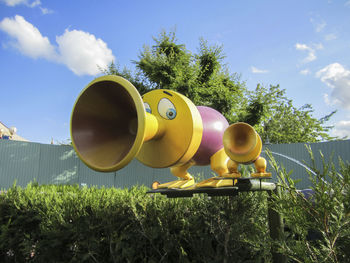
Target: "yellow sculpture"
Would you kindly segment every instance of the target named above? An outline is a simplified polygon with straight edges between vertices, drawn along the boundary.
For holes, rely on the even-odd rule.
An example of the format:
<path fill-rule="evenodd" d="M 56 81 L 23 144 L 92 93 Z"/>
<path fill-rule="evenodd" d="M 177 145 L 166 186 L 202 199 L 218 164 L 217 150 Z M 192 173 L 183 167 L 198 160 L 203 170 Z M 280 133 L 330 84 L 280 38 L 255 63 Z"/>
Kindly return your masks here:
<path fill-rule="evenodd" d="M 80 94 L 74 106 L 71 118 L 71 135 L 73 146 L 79 157 L 86 165 L 95 170 L 105 172 L 115 171 L 124 167 L 135 157 L 142 163 L 149 167 L 158 168 L 170 167 L 171 171 L 179 180 L 158 185 L 159 188 L 220 187 L 233 186 L 233 181 L 226 178 L 239 178 L 238 165 L 255 162 L 257 172 L 251 176 L 262 177 L 272 176 L 265 171 L 266 167 L 266 160 L 259 157 L 261 150 L 261 139 L 252 127 L 244 123 L 237 123 L 229 126 L 225 118 L 218 112 L 208 107 L 196 106 L 186 97 L 174 91 L 168 90 L 152 90 L 141 97 L 135 87 L 129 82 L 123 78 L 111 75 L 97 78 L 90 83 Z M 192 165 L 206 165 L 211 164 L 211 169 L 219 175 L 195 185 L 194 179 L 187 171 Z"/>

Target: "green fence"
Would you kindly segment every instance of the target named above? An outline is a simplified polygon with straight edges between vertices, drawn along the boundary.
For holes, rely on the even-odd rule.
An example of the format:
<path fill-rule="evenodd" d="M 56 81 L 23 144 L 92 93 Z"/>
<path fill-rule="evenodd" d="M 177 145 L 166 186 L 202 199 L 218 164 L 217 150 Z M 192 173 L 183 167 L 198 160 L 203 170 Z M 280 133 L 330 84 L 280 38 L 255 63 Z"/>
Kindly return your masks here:
<path fill-rule="evenodd" d="M 5 189 L 11 187 L 16 180 L 17 185 L 25 186 L 32 181 L 36 181 L 40 184 L 77 184 L 91 186 L 122 187 L 120 188 L 129 187 L 135 185 L 145 185 L 150 186 L 154 181 L 165 182 L 177 179 L 170 174 L 169 169 L 155 169 L 147 167 L 135 160 L 118 172 L 106 173 L 101 173 L 94 171 L 89 168 L 79 160 L 71 146 L 59 145 L 50 145 L 35 143 L 4 140 L 0 140 L 0 188 Z M 310 158 L 303 142 L 296 144 L 265 145 L 262 155 L 265 156 L 265 150 L 268 148 L 276 160 L 285 167 L 287 171 L 293 170 L 293 178 L 302 180 L 297 186 L 301 189 L 308 188 L 310 185 L 304 163 L 310 163 Z M 350 161 L 350 140 L 338 141 L 309 144 L 313 151 L 316 158 L 317 167 L 322 167 L 322 163 L 319 153 L 321 150 L 327 162 L 334 153 L 333 159 L 337 165 L 339 156 L 343 161 Z M 190 169 L 190 173 L 203 179 L 213 176 L 209 166 L 195 166 Z M 268 172 L 272 169 L 268 167 Z"/>

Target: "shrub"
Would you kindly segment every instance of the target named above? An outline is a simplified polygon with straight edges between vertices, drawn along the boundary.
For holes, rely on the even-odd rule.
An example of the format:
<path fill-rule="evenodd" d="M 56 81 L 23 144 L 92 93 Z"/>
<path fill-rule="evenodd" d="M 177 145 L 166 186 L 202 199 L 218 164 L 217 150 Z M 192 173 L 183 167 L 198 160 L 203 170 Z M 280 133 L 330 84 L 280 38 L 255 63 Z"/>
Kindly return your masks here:
<path fill-rule="evenodd" d="M 243 193 L 233 197 L 218 197 L 212 198 L 202 195 L 181 199 L 169 199 L 163 196 L 146 194 L 147 189 L 143 187 L 135 187 L 131 189 L 102 189 L 63 185 L 40 186 L 35 184 L 30 184 L 25 189 L 15 186 L 0 196 L 0 236 L 1 262 L 160 262 L 259 262 L 269 257 L 267 238 L 268 230 L 266 216 L 266 195 L 262 193 Z"/>
<path fill-rule="evenodd" d="M 308 196 L 299 191 L 295 187 L 295 183 L 291 178 L 291 173 L 287 173 L 283 167 L 277 164 L 270 154 L 271 165 L 278 175 L 279 179 L 279 184 L 282 190 L 280 195 L 274 195 L 274 199 L 273 208 L 283 216 L 288 230 L 285 233 L 283 241 L 278 243 L 280 253 L 285 255 L 294 262 L 350 262 L 350 201 L 350 165 L 339 160 L 339 170 L 336 169 L 332 160 L 328 164 L 320 152 L 323 163 L 322 171 L 316 167 L 313 154 L 311 148 L 307 147 L 312 161 L 309 172 L 309 178 L 312 183 L 312 195 Z"/>
<path fill-rule="evenodd" d="M 244 192 L 232 197 L 208 197 L 204 195 L 196 195 L 191 198 L 170 199 L 158 194 L 147 194 L 147 187 L 134 187 L 130 189 L 101 188 L 64 185 L 52 185 L 40 186 L 34 183 L 22 188 L 15 186 L 0 194 L 0 262 L 271 262 L 270 247 L 275 247 L 292 262 L 349 262 L 350 232 L 350 165 L 339 160 L 340 171 L 332 163 L 323 162 L 322 170 L 318 170 L 314 164 L 310 166 L 313 195 L 309 198 L 296 189 L 290 174 L 270 156 L 271 165 L 278 175 L 281 194 L 273 194 L 269 205 L 284 217 L 286 229 L 280 240 L 272 240 L 269 236 L 269 229 L 267 223 L 267 193 L 259 192 Z"/>

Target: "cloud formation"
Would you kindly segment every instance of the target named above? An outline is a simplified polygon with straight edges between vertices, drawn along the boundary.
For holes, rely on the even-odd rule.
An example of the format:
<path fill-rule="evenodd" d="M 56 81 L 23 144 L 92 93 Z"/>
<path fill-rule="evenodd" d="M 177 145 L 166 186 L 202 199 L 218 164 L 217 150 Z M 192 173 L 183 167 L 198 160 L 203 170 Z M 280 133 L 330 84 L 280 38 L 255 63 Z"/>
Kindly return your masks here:
<path fill-rule="evenodd" d="M 327 23 L 326 22 L 322 20 L 320 21 L 316 21 L 316 19 L 312 18 L 311 17 L 310 21 L 314 27 L 316 32 L 318 33 L 322 31 L 324 31 L 322 30 L 326 27 Z"/>
<path fill-rule="evenodd" d="M 4 18 L 0 23 L 0 29 L 8 34 L 11 38 L 10 45 L 25 55 L 32 58 L 41 58 L 58 63 L 61 63 L 65 65 L 77 75 L 95 75 L 100 73 L 98 66 L 104 68 L 108 66 L 115 58 L 105 42 L 91 34 L 83 31 L 75 30 L 71 31 L 67 29 L 62 35 L 56 37 L 57 46 L 52 45 L 48 38 L 43 36 L 38 29 L 24 19 L 22 16 L 17 15 L 13 18 Z"/>
<path fill-rule="evenodd" d="M 310 70 L 308 69 L 303 69 L 305 70 L 301 70 L 300 73 L 300 74 L 304 75 L 308 75 L 311 74 Z"/>
<path fill-rule="evenodd" d="M 338 122 L 335 125 L 333 132 L 332 132 L 334 136 L 337 136 L 341 138 L 348 137 L 349 139 L 350 135 L 350 121 L 343 120 Z"/>
<path fill-rule="evenodd" d="M 270 71 L 263 69 L 259 69 L 253 66 L 251 66 L 251 72 L 257 74 L 262 74 L 267 73 Z"/>
<path fill-rule="evenodd" d="M 50 14 L 54 13 L 54 11 L 50 9 L 42 7 L 39 7 L 42 13 L 42 14 L 47 15 L 45 14 Z"/>
<path fill-rule="evenodd" d="M 308 63 L 313 61 L 316 60 L 317 56 L 316 55 L 316 50 L 324 49 L 322 44 L 314 44 L 311 46 L 305 44 L 297 43 L 296 42 L 295 49 L 301 51 L 306 51 L 308 54 L 306 58 L 304 58 L 302 62 L 304 63 Z"/>
<path fill-rule="evenodd" d="M 0 29 L 8 34 L 14 41 L 10 41 L 10 45 L 19 50 L 23 54 L 30 57 L 35 58 L 43 58 L 51 60 L 56 56 L 55 49 L 51 44 L 48 38 L 41 35 L 40 31 L 35 27 L 24 19 L 22 16 L 17 15 L 13 18 L 4 18 L 0 23 Z"/>
<path fill-rule="evenodd" d="M 329 41 L 337 39 L 337 35 L 333 33 L 331 33 L 324 36 L 324 37 L 326 41 Z"/>
<path fill-rule="evenodd" d="M 8 6 L 13 7 L 19 5 L 25 5 L 32 8 L 36 6 L 41 5 L 41 1 L 39 0 L 30 1 L 26 0 L 1 0 L 1 2 L 3 2 Z"/>
<path fill-rule="evenodd" d="M 83 31 L 73 30 L 72 31 L 66 30 L 64 34 L 56 37 L 56 42 L 58 43 L 58 47 L 60 55 L 61 62 L 68 66 L 75 74 L 80 75 L 86 74 L 93 75 L 99 73 L 97 65 L 104 68 L 111 62 L 114 60 L 114 57 L 111 50 L 108 48 L 106 43 L 102 40 L 97 38 L 93 35 L 89 33 Z"/>
<path fill-rule="evenodd" d="M 318 78 L 329 87 L 332 89 L 330 96 L 326 93 L 325 98 L 326 103 L 332 104 L 334 105 L 338 105 L 345 109 L 350 110 L 350 70 L 346 69 L 345 67 L 338 63 L 330 64 L 317 72 L 316 77 Z"/>
<path fill-rule="evenodd" d="M 41 1 L 39 0 L 0 0 L 0 2 L 2 2 L 6 4 L 6 5 L 10 7 L 14 7 L 18 5 L 23 5 L 31 8 L 38 7 L 44 15 L 53 13 L 53 10 L 48 9 L 41 6 Z"/>

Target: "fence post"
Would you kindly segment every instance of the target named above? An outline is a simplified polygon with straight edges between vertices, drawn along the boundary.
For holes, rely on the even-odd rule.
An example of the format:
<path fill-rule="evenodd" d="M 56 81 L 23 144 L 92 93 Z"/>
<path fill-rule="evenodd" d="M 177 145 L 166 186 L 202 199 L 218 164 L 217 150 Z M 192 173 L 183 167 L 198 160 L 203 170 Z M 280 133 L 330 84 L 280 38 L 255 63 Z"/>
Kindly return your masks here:
<path fill-rule="evenodd" d="M 271 191 L 267 191 L 269 192 L 268 205 L 268 221 L 270 233 L 270 238 L 271 236 L 272 241 L 281 241 L 283 237 L 283 233 L 284 229 L 283 219 L 281 215 L 271 207 L 272 197 L 272 193 L 274 193 L 278 195 L 280 195 L 280 188 L 277 184 L 275 190 Z M 282 254 L 277 252 L 277 249 L 276 244 L 272 244 L 271 246 L 272 262 L 277 263 L 283 263 L 287 262 L 287 260 L 286 256 Z"/>

